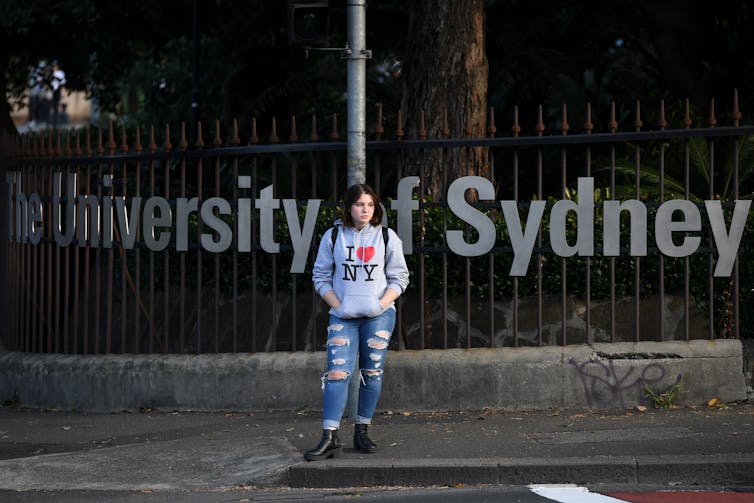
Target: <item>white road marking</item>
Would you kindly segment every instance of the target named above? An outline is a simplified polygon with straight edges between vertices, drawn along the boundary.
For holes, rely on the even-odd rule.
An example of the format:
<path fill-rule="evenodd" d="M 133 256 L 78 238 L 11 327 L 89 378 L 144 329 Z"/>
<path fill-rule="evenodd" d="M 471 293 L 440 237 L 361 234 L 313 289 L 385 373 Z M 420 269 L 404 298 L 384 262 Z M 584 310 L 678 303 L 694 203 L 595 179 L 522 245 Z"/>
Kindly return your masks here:
<path fill-rule="evenodd" d="M 528 485 L 531 491 L 540 496 L 562 503 L 628 503 L 624 500 L 618 499 L 612 497 L 590 492 L 588 488 L 569 484 L 565 485 L 558 485 L 545 484 L 541 485 Z"/>

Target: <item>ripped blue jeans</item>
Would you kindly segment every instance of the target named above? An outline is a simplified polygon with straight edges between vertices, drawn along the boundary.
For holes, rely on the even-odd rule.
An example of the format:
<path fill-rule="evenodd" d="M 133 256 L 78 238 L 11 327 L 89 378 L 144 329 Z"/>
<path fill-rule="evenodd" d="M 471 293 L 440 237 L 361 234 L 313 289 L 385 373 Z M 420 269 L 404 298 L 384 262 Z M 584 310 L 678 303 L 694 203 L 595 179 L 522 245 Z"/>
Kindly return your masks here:
<path fill-rule="evenodd" d="M 322 378 L 324 393 L 323 429 L 338 429 L 348 398 L 349 383 L 354 371 L 357 355 L 359 359 L 360 379 L 359 396 L 356 423 L 370 424 L 381 392 L 383 368 L 390 338 L 395 325 L 396 315 L 395 309 L 390 308 L 381 314 L 372 318 L 365 317 L 345 320 L 331 314 L 328 329 L 327 351 L 328 361 L 327 371 Z"/>

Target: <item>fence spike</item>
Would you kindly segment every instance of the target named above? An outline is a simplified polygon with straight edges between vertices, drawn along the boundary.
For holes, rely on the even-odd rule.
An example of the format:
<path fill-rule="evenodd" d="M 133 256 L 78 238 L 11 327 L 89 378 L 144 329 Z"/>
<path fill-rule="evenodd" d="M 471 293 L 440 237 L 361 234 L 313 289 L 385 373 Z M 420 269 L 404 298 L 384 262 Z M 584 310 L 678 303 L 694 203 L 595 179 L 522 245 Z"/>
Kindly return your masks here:
<path fill-rule="evenodd" d="M 66 142 L 65 155 L 69 158 L 72 154 L 71 143 L 71 134 L 70 130 L 66 130 Z"/>
<path fill-rule="evenodd" d="M 665 107 L 664 100 L 661 100 L 660 105 L 660 118 L 658 122 L 658 126 L 659 126 L 662 131 L 666 128 L 667 124 L 665 112 Z"/>
<path fill-rule="evenodd" d="M 259 143 L 259 139 L 257 135 L 257 129 L 256 118 L 252 118 L 252 131 L 251 136 L 249 142 L 249 144 L 253 145 L 257 145 Z"/>
<path fill-rule="evenodd" d="M 713 97 L 711 100 L 710 111 L 710 113 L 708 121 L 709 128 L 713 128 L 717 125 L 717 121 L 715 117 L 715 101 Z"/>
<path fill-rule="evenodd" d="M 732 117 L 734 122 L 734 126 L 738 128 L 741 118 L 742 118 L 742 114 L 739 107 L 738 93 L 736 88 L 734 88 L 734 99 Z"/>
<path fill-rule="evenodd" d="M 489 107 L 489 124 L 487 128 L 487 133 L 490 138 L 494 137 L 496 133 L 497 130 L 496 130 L 494 114 L 494 107 Z"/>
<path fill-rule="evenodd" d="M 309 141 L 314 142 L 318 141 L 319 140 L 319 136 L 317 133 L 317 119 L 315 114 L 312 114 L 311 119 L 311 132 L 309 136 Z"/>
<path fill-rule="evenodd" d="M 587 134 L 591 134 L 594 128 L 594 125 L 591 118 L 592 113 L 591 110 L 591 103 L 587 101 L 586 114 L 586 121 L 584 127 L 585 130 Z"/>
<path fill-rule="evenodd" d="M 296 119 L 295 115 L 292 115 L 291 120 L 291 132 L 289 138 L 289 142 L 292 143 L 296 143 L 298 140 L 297 132 L 296 127 Z"/>
<path fill-rule="evenodd" d="M 420 127 L 418 132 L 419 134 L 419 138 L 423 140 L 425 140 L 427 136 L 427 132 L 425 128 L 425 114 L 424 110 L 420 110 Z"/>
<path fill-rule="evenodd" d="M 273 115 L 272 119 L 271 132 L 270 136 L 269 141 L 271 144 L 275 144 L 279 142 L 279 140 L 276 129 L 276 119 Z"/>
<path fill-rule="evenodd" d="M 638 99 L 636 102 L 636 118 L 634 122 L 634 126 L 635 126 L 637 132 L 641 130 L 643 123 L 641 119 L 640 102 Z"/>
<path fill-rule="evenodd" d="M 127 142 L 126 129 L 124 124 L 122 127 L 122 140 L 121 149 L 124 154 L 128 152 L 129 148 Z"/>
<path fill-rule="evenodd" d="M 178 148 L 182 151 L 186 151 L 188 147 L 188 143 L 186 135 L 186 126 L 185 121 L 181 121 L 181 130 L 179 144 Z"/>
<path fill-rule="evenodd" d="M 543 121 L 542 105 L 540 104 L 538 107 L 538 119 L 536 127 L 537 135 L 538 136 L 542 136 L 545 129 L 545 127 Z"/>
<path fill-rule="evenodd" d="M 47 154 L 49 156 L 53 156 L 55 153 L 55 151 L 53 143 L 53 131 L 49 129 L 48 133 Z"/>
<path fill-rule="evenodd" d="M 204 147 L 203 136 L 202 125 L 201 121 L 197 121 L 197 134 L 196 147 L 198 148 L 202 148 Z"/>
<path fill-rule="evenodd" d="M 63 155 L 62 143 L 61 134 L 60 130 L 56 130 L 56 155 L 60 157 Z"/>
<path fill-rule="evenodd" d="M 75 155 L 78 156 L 82 156 L 83 154 L 81 147 L 80 131 L 76 129 L 75 140 Z"/>
<path fill-rule="evenodd" d="M 112 119 L 108 122 L 108 140 L 107 145 L 110 156 L 115 154 L 116 144 L 114 140 L 114 125 Z"/>
<path fill-rule="evenodd" d="M 567 105 L 563 103 L 562 108 L 562 127 L 561 127 L 563 135 L 567 135 L 568 131 L 569 131 L 570 127 L 567 120 Z"/>
<path fill-rule="evenodd" d="M 446 106 L 443 111 L 443 127 L 442 134 L 445 139 L 451 138 L 450 137 L 450 132 L 448 120 L 448 111 Z"/>
<path fill-rule="evenodd" d="M 614 134 L 617 130 L 618 126 L 616 118 L 615 102 L 613 100 L 611 103 L 611 113 L 610 111 L 611 116 L 610 120 L 608 124 L 609 131 Z"/>
<path fill-rule="evenodd" d="M 397 125 L 395 133 L 398 140 L 402 139 L 404 135 L 404 131 L 402 127 L 402 112 L 399 108 L 397 118 Z"/>
<path fill-rule="evenodd" d="M 231 141 L 232 145 L 237 147 L 240 143 L 240 138 L 238 134 L 238 123 L 237 118 L 233 118 L 233 135 Z"/>
<path fill-rule="evenodd" d="M 140 127 L 136 125 L 136 129 L 135 136 L 136 134 L 135 149 L 136 153 L 138 154 L 142 152 L 142 145 L 140 141 Z"/>
<path fill-rule="evenodd" d="M 170 125 L 166 123 L 165 126 L 165 140 L 164 147 L 167 152 L 171 152 L 173 146 L 170 139 Z"/>
<path fill-rule="evenodd" d="M 514 137 L 518 137 L 521 131 L 521 128 L 519 123 L 518 108 L 517 106 L 514 106 L 514 112 L 513 110 L 514 118 L 513 125 L 511 129 L 512 133 L 513 133 Z"/>
<path fill-rule="evenodd" d="M 215 130 L 215 137 L 213 141 L 213 146 L 217 148 L 218 148 L 223 145 L 221 144 L 223 143 L 221 138 L 220 127 L 220 123 L 219 119 L 216 119 Z"/>
<path fill-rule="evenodd" d="M 339 140 L 338 128 L 337 115 L 336 113 L 333 114 L 332 125 L 332 131 L 330 135 L 330 140 L 335 141 Z"/>
<path fill-rule="evenodd" d="M 103 133 L 102 128 L 98 126 L 97 150 L 98 156 L 102 156 L 104 154 Z"/>
<path fill-rule="evenodd" d="M 150 143 L 149 147 L 151 152 L 153 153 L 157 151 L 157 147 L 155 139 L 155 130 L 154 125 L 150 125 Z"/>
<path fill-rule="evenodd" d="M 382 110 L 382 104 L 380 101 L 377 105 L 378 108 L 377 123 L 375 130 L 375 134 L 376 140 L 381 140 L 382 135 L 384 132 Z"/>
<path fill-rule="evenodd" d="M 689 100 L 690 99 L 686 98 L 685 103 L 685 110 L 684 125 L 688 130 L 692 124 L 692 122 L 690 116 L 690 107 Z"/>
<path fill-rule="evenodd" d="M 86 133 L 85 138 L 86 142 L 85 151 L 86 155 L 90 156 L 93 155 L 93 150 L 91 144 L 91 139 L 90 128 L 86 128 Z"/>

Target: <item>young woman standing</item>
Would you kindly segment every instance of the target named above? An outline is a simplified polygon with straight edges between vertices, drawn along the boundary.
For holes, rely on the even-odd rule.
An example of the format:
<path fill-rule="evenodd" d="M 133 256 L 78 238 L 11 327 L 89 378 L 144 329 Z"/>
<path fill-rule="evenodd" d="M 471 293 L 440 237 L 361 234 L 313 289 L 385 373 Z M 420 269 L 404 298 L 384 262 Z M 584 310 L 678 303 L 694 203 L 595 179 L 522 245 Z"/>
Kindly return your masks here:
<path fill-rule="evenodd" d="M 326 232 L 321 240 L 313 270 L 314 289 L 330 307 L 327 346 L 327 371 L 322 378 L 324 398 L 321 442 L 313 449 L 305 452 L 304 457 L 308 461 L 340 456 L 342 446 L 338 434 L 348 395 L 349 384 L 358 358 L 360 373 L 359 395 L 354 437 L 354 449 L 369 454 L 377 449 L 367 434 L 380 395 L 385 358 L 396 320 L 394 301 L 404 292 L 409 282 L 409 274 L 403 253 L 402 243 L 395 232 L 382 226 L 382 212 L 377 195 L 367 184 L 357 184 L 350 187 L 345 194 L 342 217 Z"/>

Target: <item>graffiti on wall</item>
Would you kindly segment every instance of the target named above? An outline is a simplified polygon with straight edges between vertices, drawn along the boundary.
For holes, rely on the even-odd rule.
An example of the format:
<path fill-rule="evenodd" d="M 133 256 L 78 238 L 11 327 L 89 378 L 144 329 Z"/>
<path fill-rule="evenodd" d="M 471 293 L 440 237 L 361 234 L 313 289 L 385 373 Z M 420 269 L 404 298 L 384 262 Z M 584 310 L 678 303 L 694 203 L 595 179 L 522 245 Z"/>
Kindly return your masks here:
<path fill-rule="evenodd" d="M 653 389 L 667 388 L 679 384 L 682 379 L 681 373 L 672 378 L 668 369 L 660 363 L 652 363 L 641 366 L 628 365 L 622 364 L 616 365 L 616 359 L 598 360 L 590 360 L 580 363 L 570 358 L 569 363 L 574 367 L 580 378 L 583 385 L 587 403 L 590 407 L 595 406 L 616 406 L 625 408 L 638 404 L 650 405 L 651 401 L 647 395 L 646 387 Z"/>

